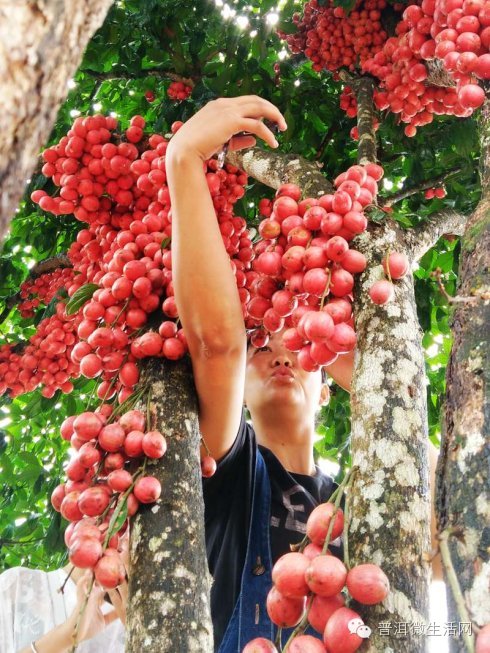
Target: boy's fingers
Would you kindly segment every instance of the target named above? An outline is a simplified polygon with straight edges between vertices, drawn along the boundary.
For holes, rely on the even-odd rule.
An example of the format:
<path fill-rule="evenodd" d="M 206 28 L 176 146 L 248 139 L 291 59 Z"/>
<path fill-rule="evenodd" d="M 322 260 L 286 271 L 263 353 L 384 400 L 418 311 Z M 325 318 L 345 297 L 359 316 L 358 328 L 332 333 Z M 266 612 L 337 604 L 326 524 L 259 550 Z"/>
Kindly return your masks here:
<path fill-rule="evenodd" d="M 274 148 L 278 147 L 278 143 L 274 135 L 270 129 L 260 120 L 250 119 L 243 119 L 244 130 L 248 131 L 256 135 L 264 141 L 270 146 Z"/>
<path fill-rule="evenodd" d="M 236 151 L 241 149 L 248 148 L 255 146 L 256 142 L 256 138 L 250 134 L 245 136 L 235 136 L 230 140 L 229 149 L 231 151 Z"/>

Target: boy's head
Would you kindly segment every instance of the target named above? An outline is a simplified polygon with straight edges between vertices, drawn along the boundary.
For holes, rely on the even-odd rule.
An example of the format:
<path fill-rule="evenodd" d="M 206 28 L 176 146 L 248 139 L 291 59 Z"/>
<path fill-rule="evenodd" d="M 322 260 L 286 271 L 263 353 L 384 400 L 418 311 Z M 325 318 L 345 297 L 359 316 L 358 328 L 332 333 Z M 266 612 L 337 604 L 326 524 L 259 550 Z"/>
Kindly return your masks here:
<path fill-rule="evenodd" d="M 297 354 L 286 349 L 282 342 L 282 332 L 271 335 L 266 346 L 257 348 L 249 344 L 247 351 L 247 359 L 245 385 L 245 402 L 253 418 L 255 412 L 270 410 L 282 411 L 283 408 L 289 408 L 293 411 L 301 411 L 307 419 L 311 419 L 313 424 L 317 412 L 320 406 L 328 402 L 329 392 L 325 382 L 326 376 L 323 368 L 316 372 L 307 372 L 300 367 L 297 360 Z"/>

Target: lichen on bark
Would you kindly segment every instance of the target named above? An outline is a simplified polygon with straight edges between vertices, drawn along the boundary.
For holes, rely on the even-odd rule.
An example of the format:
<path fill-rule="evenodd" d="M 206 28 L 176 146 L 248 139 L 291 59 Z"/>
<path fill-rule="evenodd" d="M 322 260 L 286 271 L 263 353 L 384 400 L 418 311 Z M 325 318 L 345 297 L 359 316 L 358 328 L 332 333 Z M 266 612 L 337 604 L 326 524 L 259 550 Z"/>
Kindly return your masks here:
<path fill-rule="evenodd" d="M 114 0 L 85 0 L 79 3 L 72 0 L 41 0 L 37 2 L 19 0 L 0 4 L 0 107 L 2 118 L 2 128 L 0 136 L 0 240 L 2 239 L 22 194 L 25 183 L 35 166 L 37 154 L 46 141 L 56 118 L 58 110 L 68 91 L 67 83 L 78 67 L 89 39 L 102 23 Z"/>
<path fill-rule="evenodd" d="M 130 552 L 129 594 L 126 653 L 176 653 L 211 653 L 213 649 L 212 625 L 209 608 L 209 593 L 211 581 L 207 565 L 204 530 L 204 512 L 199 457 L 200 436 L 197 418 L 197 405 L 190 361 L 186 359 L 176 362 L 150 358 L 144 365 L 141 382 L 149 386 L 151 398 L 149 412 L 154 422 L 149 427 L 160 429 L 167 439 L 168 449 L 163 458 L 148 465 L 146 471 L 159 479 L 162 485 L 162 496 L 154 505 L 142 506 L 132 522 Z"/>

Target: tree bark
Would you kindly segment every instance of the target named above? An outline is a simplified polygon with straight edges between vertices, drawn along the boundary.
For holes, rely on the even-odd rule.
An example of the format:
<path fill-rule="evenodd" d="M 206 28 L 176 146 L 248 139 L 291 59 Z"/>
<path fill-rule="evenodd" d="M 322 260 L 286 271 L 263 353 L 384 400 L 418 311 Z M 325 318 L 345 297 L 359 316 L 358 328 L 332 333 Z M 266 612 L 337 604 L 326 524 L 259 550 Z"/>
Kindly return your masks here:
<path fill-rule="evenodd" d="M 148 465 L 146 471 L 159 479 L 162 485 L 162 496 L 156 504 L 141 506 L 132 523 L 130 552 L 129 594 L 126 653 L 177 653 L 210 653 L 213 649 L 213 632 L 209 609 L 209 592 L 211 584 L 205 551 L 204 512 L 199 455 L 200 436 L 197 419 L 197 404 L 190 361 L 185 358 L 177 363 L 153 358 L 144 364 L 142 383 L 149 384 L 151 395 L 150 411 L 155 425 L 167 438 L 168 450 L 163 458 Z"/>
<path fill-rule="evenodd" d="M 281 184 L 294 183 L 301 187 L 305 196 L 318 197 L 326 193 L 332 192 L 333 186 L 320 170 L 319 165 L 300 156 L 290 154 L 286 155 L 278 152 L 261 150 L 260 148 L 252 148 L 248 150 L 228 153 L 226 158 L 227 162 L 240 168 L 253 178 L 267 186 L 277 189 Z"/>
<path fill-rule="evenodd" d="M 439 531 L 448 531 L 448 546 L 451 560 L 468 614 L 474 625 L 480 627 L 490 622 L 490 392 L 490 361 L 488 339 L 490 320 L 490 175 L 489 161 L 490 109 L 488 101 L 482 111 L 480 128 L 482 136 L 482 198 L 476 210 L 469 220 L 461 242 L 461 255 L 456 307 L 452 320 L 453 345 L 446 378 L 447 386 L 441 452 L 438 468 L 436 500 Z M 448 621 L 464 622 L 456 601 L 457 593 L 448 586 Z M 467 651 L 460 636 L 450 639 L 450 653 Z"/>
<path fill-rule="evenodd" d="M 5 234 L 13 213 L 22 195 L 25 183 L 34 169 L 39 150 L 46 142 L 56 118 L 58 110 L 68 91 L 67 83 L 78 67 L 89 39 L 102 23 L 114 0 L 85 0 L 81 3 L 74 0 L 16 0 L 16 2 L 2 3 L 0 11 L 0 110 L 2 117 L 2 127 L 0 138 L 0 241 Z"/>
<path fill-rule="evenodd" d="M 410 254 L 402 232 L 394 221 L 386 221 L 380 225 L 372 224 L 352 244 L 367 257 L 367 268 L 355 282 L 354 307 L 357 341 L 351 397 L 351 448 L 353 465 L 358 467 L 349 497 L 349 548 L 352 564 L 372 562 L 379 565 L 390 579 L 391 591 L 381 604 L 368 608 L 352 600 L 351 607 L 357 609 L 373 632 L 362 649 L 370 653 L 422 653 L 427 645 L 424 635 L 417 634 L 414 624 L 426 624 L 429 611 L 429 564 L 424 555 L 430 551 L 430 505 L 425 363 L 415 301 L 413 276 L 409 274 L 395 283 L 395 299 L 382 306 L 374 305 L 367 292 L 375 281 L 384 277 L 381 261 L 390 249 Z M 359 141 L 358 161 L 363 164 L 376 161 L 372 80 L 360 78 L 353 87 L 357 96 Z M 380 624 L 388 625 L 383 631 Z"/>
<path fill-rule="evenodd" d="M 425 365 L 414 295 L 413 278 L 411 274 L 396 282 L 396 299 L 383 306 L 378 306 L 371 302 L 367 293 L 373 282 L 383 277 L 381 259 L 388 250 L 404 251 L 403 237 L 393 222 L 379 226 L 372 226 L 357 239 L 356 246 L 368 258 L 368 267 L 355 284 L 354 305 L 358 340 L 351 395 L 352 463 L 359 468 L 352 487 L 350 515 L 349 548 L 352 564 L 371 562 L 380 565 L 390 580 L 391 592 L 384 602 L 372 608 L 353 604 L 373 631 L 363 650 L 372 653 L 420 653 L 425 650 L 425 639 L 407 626 L 403 635 L 403 624 L 426 623 L 429 610 L 429 565 L 423 554 L 430 551 L 429 479 Z M 383 622 L 392 624 L 387 635 L 378 627 Z"/>

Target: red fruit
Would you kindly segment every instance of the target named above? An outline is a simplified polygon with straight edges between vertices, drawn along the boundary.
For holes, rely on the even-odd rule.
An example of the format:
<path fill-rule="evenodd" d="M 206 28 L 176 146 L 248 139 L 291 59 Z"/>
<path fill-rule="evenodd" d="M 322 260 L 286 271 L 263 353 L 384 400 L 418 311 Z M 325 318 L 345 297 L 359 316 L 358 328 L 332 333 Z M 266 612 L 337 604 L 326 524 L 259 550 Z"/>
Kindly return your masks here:
<path fill-rule="evenodd" d="M 73 425 L 75 420 L 78 418 L 75 414 L 74 416 L 70 416 L 64 420 L 61 426 L 60 431 L 61 435 L 64 440 L 70 441 L 71 437 L 74 433 L 74 429 Z"/>
<path fill-rule="evenodd" d="M 352 290 L 354 285 L 354 277 L 346 270 L 340 268 L 332 270 L 330 281 L 330 290 L 333 295 L 337 297 L 342 297 L 349 294 Z"/>
<path fill-rule="evenodd" d="M 323 268 L 315 268 L 310 270 L 309 270 L 304 274 L 303 281 L 303 287 L 305 292 L 320 297 L 323 295 L 327 287 L 330 278 Z"/>
<path fill-rule="evenodd" d="M 280 557 L 274 565 L 272 571 L 272 579 L 278 591 L 285 596 L 289 598 L 301 598 L 308 594 L 308 586 L 305 580 L 305 572 L 309 565 L 309 561 L 302 553 L 293 552 L 287 553 Z"/>
<path fill-rule="evenodd" d="M 115 551 L 108 549 L 97 563 L 94 570 L 95 577 L 99 584 L 106 589 L 114 589 L 125 580 L 125 573 L 124 566 L 120 557 Z"/>
<path fill-rule="evenodd" d="M 304 555 L 310 560 L 319 555 L 322 554 L 322 547 L 313 543 L 309 543 L 305 548 L 303 551 L 303 555 Z"/>
<path fill-rule="evenodd" d="M 84 517 L 78 506 L 78 499 L 81 493 L 77 491 L 67 493 L 62 502 L 60 507 L 60 511 L 63 517 L 69 521 L 78 521 Z"/>
<path fill-rule="evenodd" d="M 150 476 L 146 476 L 138 479 L 135 484 L 133 492 L 137 500 L 142 503 L 152 503 L 158 500 L 161 494 L 161 483 L 154 477 Z"/>
<path fill-rule="evenodd" d="M 167 447 L 166 439 L 159 431 L 153 430 L 145 433 L 142 442 L 143 453 L 148 457 L 156 459 L 160 458 L 165 454 Z"/>
<path fill-rule="evenodd" d="M 318 545 L 323 546 L 327 532 L 335 507 L 333 503 L 322 503 L 313 510 L 308 519 L 306 533 L 310 540 Z M 343 531 L 344 521 L 343 513 L 340 508 L 336 514 L 334 524 L 330 540 L 331 542 L 337 538 Z"/>
<path fill-rule="evenodd" d="M 164 342 L 162 348 L 163 355 L 170 360 L 176 360 L 180 359 L 184 355 L 186 351 L 186 347 L 182 341 L 178 338 L 167 338 Z"/>
<path fill-rule="evenodd" d="M 89 440 L 97 437 L 103 426 L 103 422 L 99 415 L 92 412 L 84 412 L 76 417 L 73 422 L 73 431 L 76 436 L 83 440 Z"/>
<path fill-rule="evenodd" d="M 89 468 L 99 463 L 102 457 L 101 452 L 96 448 L 92 442 L 86 442 L 80 447 L 78 457 L 79 462 L 85 467 Z"/>
<path fill-rule="evenodd" d="M 139 371 L 135 363 L 131 362 L 126 362 L 121 368 L 119 372 L 119 378 L 122 384 L 127 387 L 132 387 L 138 382 L 139 378 Z"/>
<path fill-rule="evenodd" d="M 379 280 L 374 283 L 371 287 L 369 291 L 370 299 L 376 304 L 381 305 L 385 304 L 394 298 L 394 287 L 392 283 L 386 280 Z"/>
<path fill-rule="evenodd" d="M 458 94 L 458 98 L 459 102 L 463 108 L 472 108 L 472 109 L 480 107 L 483 103 L 485 98 L 485 93 L 483 89 L 479 85 L 475 84 L 466 84 L 460 88 Z"/>
<path fill-rule="evenodd" d="M 145 427 L 145 416 L 141 411 L 137 410 L 130 410 L 122 415 L 119 419 L 118 423 L 124 430 L 127 434 L 131 431 L 144 431 Z"/>
<path fill-rule="evenodd" d="M 310 635 L 301 635 L 294 638 L 288 648 L 289 653 L 325 653 L 325 648 L 320 640 Z"/>
<path fill-rule="evenodd" d="M 282 341 L 285 347 L 290 351 L 296 352 L 300 350 L 304 344 L 304 340 L 302 336 L 298 332 L 295 328 L 289 328 L 284 331 L 282 337 Z"/>
<path fill-rule="evenodd" d="M 216 461 L 212 456 L 207 455 L 201 459 L 201 473 L 204 478 L 208 478 L 214 475 L 215 471 L 216 473 L 217 465 Z"/>
<path fill-rule="evenodd" d="M 389 580 L 382 570 L 376 564 L 366 563 L 352 568 L 348 573 L 346 582 L 349 592 L 353 598 L 361 603 L 368 605 L 373 605 L 384 600 L 388 594 L 390 590 Z"/>
<path fill-rule="evenodd" d="M 319 342 L 324 342 L 333 336 L 334 328 L 334 323 L 330 315 L 324 312 L 310 312 L 305 314 L 303 326 L 304 332 L 307 338 L 312 341 Z"/>
<path fill-rule="evenodd" d="M 340 261 L 343 268 L 349 272 L 353 274 L 359 273 L 364 271 L 367 265 L 367 261 L 365 256 L 360 252 L 356 251 L 358 250 L 349 249 L 344 255 Z"/>
<path fill-rule="evenodd" d="M 405 254 L 397 252 L 391 252 L 388 257 L 383 258 L 383 268 L 386 274 L 388 274 L 388 267 L 389 269 L 389 273 L 393 279 L 399 279 L 406 275 L 408 271 L 409 267 L 409 262 L 408 258 Z"/>
<path fill-rule="evenodd" d="M 112 423 L 104 427 L 100 432 L 98 440 L 99 444 L 105 451 L 112 452 L 116 452 L 123 446 L 125 438 L 125 432 L 121 425 L 116 423 Z"/>
<path fill-rule="evenodd" d="M 331 597 L 315 596 L 313 599 L 311 607 L 308 616 L 308 621 L 314 629 L 323 634 L 327 622 L 331 615 L 345 603 L 343 595 L 340 593 Z"/>
<path fill-rule="evenodd" d="M 311 591 L 318 595 L 329 597 L 338 594 L 344 587 L 347 575 L 347 570 L 341 561 L 334 556 L 321 555 L 311 559 L 310 564 L 305 573 L 305 578 Z"/>
<path fill-rule="evenodd" d="M 69 549 L 69 558 L 71 563 L 78 568 L 93 568 L 102 555 L 103 552 L 100 540 L 92 537 L 72 537 L 72 543 Z"/>
<path fill-rule="evenodd" d="M 61 504 L 64 498 L 66 493 L 64 484 L 61 484 L 56 487 L 52 493 L 51 498 L 51 503 L 54 509 L 58 512 L 60 512 Z"/>
<path fill-rule="evenodd" d="M 290 197 L 286 196 L 282 196 L 275 201 L 273 205 L 273 211 L 277 219 L 281 222 L 286 218 L 292 215 L 298 215 L 298 205 L 296 201 Z"/>
<path fill-rule="evenodd" d="M 383 168 L 377 164 L 371 163 L 369 163 L 364 166 L 366 173 L 376 181 L 378 181 L 383 177 L 384 173 Z"/>
<path fill-rule="evenodd" d="M 332 317 L 334 324 L 338 324 L 342 322 L 347 322 L 350 318 L 352 314 L 352 307 L 350 301 L 344 298 L 338 298 L 333 298 L 324 306 L 322 310 L 327 313 Z"/>
<path fill-rule="evenodd" d="M 267 595 L 266 606 L 269 617 L 273 623 L 280 627 L 291 627 L 298 624 L 303 614 L 305 603 L 305 598 L 289 598 L 280 593 L 274 585 Z"/>
<path fill-rule="evenodd" d="M 301 191 L 300 187 L 295 184 L 287 183 L 280 186 L 276 192 L 276 198 L 283 196 L 286 196 L 298 202 L 301 196 Z"/>
<path fill-rule="evenodd" d="M 82 513 L 92 517 L 101 515 L 109 504 L 111 494 L 109 489 L 99 485 L 88 488 L 81 493 L 78 501 L 78 505 Z"/>
<path fill-rule="evenodd" d="M 248 643 L 243 649 L 242 653 L 278 653 L 275 645 L 271 641 L 264 638 L 255 638 Z"/>
<path fill-rule="evenodd" d="M 117 492 L 124 492 L 131 486 L 132 482 L 132 478 L 131 474 L 127 471 L 122 469 L 117 469 L 108 475 L 107 480 L 108 486 L 113 490 Z"/>
<path fill-rule="evenodd" d="M 354 653 L 363 643 L 364 639 L 358 635 L 355 628 L 355 624 L 351 624 L 350 630 L 348 624 L 354 619 L 359 619 L 358 628 L 362 628 L 363 621 L 356 612 L 346 607 L 341 607 L 332 614 L 327 623 L 324 633 L 323 640 L 328 653 Z"/>
<path fill-rule="evenodd" d="M 490 623 L 481 628 L 477 636 L 476 641 L 475 653 L 490 653 Z"/>
<path fill-rule="evenodd" d="M 326 253 L 329 259 L 336 261 L 341 261 L 343 257 L 349 248 L 348 242 L 344 238 L 340 236 L 333 236 L 328 242 L 325 248 Z"/>
<path fill-rule="evenodd" d="M 134 458 L 141 456 L 143 453 L 143 449 L 142 444 L 144 435 L 143 432 L 136 430 L 129 432 L 126 436 L 124 443 L 124 450 L 127 455 Z"/>

